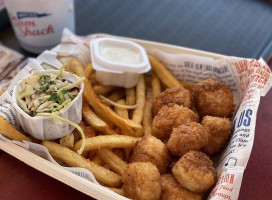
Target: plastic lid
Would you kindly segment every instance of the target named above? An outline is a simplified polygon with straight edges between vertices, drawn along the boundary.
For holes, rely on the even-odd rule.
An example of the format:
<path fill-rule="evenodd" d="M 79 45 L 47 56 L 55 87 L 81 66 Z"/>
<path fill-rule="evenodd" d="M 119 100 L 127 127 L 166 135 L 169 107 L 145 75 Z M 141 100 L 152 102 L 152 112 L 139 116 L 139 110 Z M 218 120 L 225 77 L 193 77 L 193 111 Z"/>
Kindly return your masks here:
<path fill-rule="evenodd" d="M 133 42 L 122 40 L 110 38 L 98 38 L 100 39 L 95 39 L 91 41 L 90 45 L 92 62 L 94 70 L 103 71 L 117 73 L 129 72 L 138 73 L 138 74 L 147 72 L 151 69 L 149 62 L 145 49 L 139 45 Z"/>

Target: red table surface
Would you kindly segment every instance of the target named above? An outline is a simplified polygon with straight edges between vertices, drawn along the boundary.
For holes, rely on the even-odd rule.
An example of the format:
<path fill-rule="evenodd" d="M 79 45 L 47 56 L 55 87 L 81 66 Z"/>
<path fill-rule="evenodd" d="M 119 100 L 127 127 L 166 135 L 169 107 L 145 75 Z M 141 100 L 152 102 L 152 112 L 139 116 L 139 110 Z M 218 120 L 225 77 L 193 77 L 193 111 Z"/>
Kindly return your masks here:
<path fill-rule="evenodd" d="M 0 156 L 0 200 L 20 199 L 24 200 L 49 199 L 51 200 L 56 199 L 60 200 L 61 199 L 70 200 L 92 199 L 92 198 L 46 175 L 32 168 L 20 161 L 4 152 Z M 258 111 L 254 145 L 252 151 L 247 167 L 245 171 L 239 196 L 239 200 L 272 200 L 272 134 L 271 130 L 272 122 L 272 90 L 261 100 L 260 106 Z"/>

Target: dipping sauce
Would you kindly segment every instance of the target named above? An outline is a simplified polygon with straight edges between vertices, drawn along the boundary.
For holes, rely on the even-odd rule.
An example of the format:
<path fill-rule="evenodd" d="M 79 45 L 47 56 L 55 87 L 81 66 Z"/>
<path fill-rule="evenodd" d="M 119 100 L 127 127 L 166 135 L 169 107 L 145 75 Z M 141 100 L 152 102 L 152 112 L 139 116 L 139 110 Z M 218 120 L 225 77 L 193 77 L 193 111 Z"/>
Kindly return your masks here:
<path fill-rule="evenodd" d="M 130 88 L 136 85 L 141 74 L 148 72 L 151 68 L 146 51 L 143 47 L 136 43 L 131 41 L 112 38 L 98 38 L 90 41 L 90 51 L 92 62 L 93 67 L 96 71 L 95 76 L 98 82 L 104 85 L 108 85 L 120 87 Z"/>
<path fill-rule="evenodd" d="M 137 64 L 141 62 L 141 55 L 139 51 L 135 49 L 127 47 L 128 46 L 118 46 L 111 44 L 104 44 L 100 45 L 100 54 L 103 58 L 108 60 L 114 62 L 129 64 Z"/>

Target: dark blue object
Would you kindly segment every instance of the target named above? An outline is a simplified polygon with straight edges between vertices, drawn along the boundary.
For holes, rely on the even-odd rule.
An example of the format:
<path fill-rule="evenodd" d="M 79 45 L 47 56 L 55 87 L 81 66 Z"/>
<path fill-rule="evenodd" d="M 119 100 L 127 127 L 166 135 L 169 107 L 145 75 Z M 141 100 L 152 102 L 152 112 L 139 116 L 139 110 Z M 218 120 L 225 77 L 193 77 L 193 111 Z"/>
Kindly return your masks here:
<path fill-rule="evenodd" d="M 39 18 L 48 16 L 52 15 L 49 13 L 44 13 L 28 12 L 17 12 L 17 17 L 18 19 L 29 18 Z"/>
<path fill-rule="evenodd" d="M 7 13 L 6 9 L 5 8 L 1 8 L 3 9 L 0 9 L 0 32 L 2 31 L 10 25 L 9 19 Z"/>
<path fill-rule="evenodd" d="M 202 0 L 196 1 L 174 0 L 137 0 L 131 1 L 113 0 L 109 1 L 103 0 L 77 0 L 75 4 L 76 8 L 76 29 L 78 34 L 85 35 L 91 33 L 105 33 L 167 43 L 207 51 L 233 56 L 244 57 L 252 57 L 259 58 L 272 38 L 272 5 L 271 1 L 234 0 Z M 271 47 L 268 51 L 272 51 Z"/>

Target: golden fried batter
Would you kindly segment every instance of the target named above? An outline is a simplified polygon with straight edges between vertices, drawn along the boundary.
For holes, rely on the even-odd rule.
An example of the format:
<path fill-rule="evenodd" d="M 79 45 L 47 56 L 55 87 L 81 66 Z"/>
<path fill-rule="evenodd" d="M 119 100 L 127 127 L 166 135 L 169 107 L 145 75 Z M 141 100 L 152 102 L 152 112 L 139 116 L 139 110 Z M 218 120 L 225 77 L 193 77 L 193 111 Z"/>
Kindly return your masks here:
<path fill-rule="evenodd" d="M 208 138 L 208 142 L 204 146 L 202 149 L 202 151 L 209 155 L 211 155 L 219 151 L 225 144 L 227 140 L 231 133 L 231 123 L 229 119 L 227 118 L 222 118 L 209 116 L 205 116 L 202 121 L 201 123 L 203 127 L 207 130 L 209 136 Z"/>
<path fill-rule="evenodd" d="M 166 172 L 167 168 L 171 162 L 171 158 L 169 154 L 168 150 L 165 144 L 160 140 L 153 136 L 144 136 L 140 142 L 138 144 L 134 150 L 131 157 L 131 162 L 150 162 L 157 166 L 161 174 L 167 173 Z"/>
<path fill-rule="evenodd" d="M 196 84 L 194 88 L 193 96 L 193 100 L 195 105 L 195 107 L 200 116 L 211 115 L 209 116 L 225 117 L 229 117 L 231 113 L 233 110 L 233 95 L 231 91 L 226 85 L 221 82 L 214 80 L 209 79 L 209 80 L 202 81 Z"/>
<path fill-rule="evenodd" d="M 161 191 L 161 184 L 160 175 L 159 171 L 155 165 L 149 162 L 136 162 L 128 165 L 128 169 L 125 172 L 122 178 L 122 182 L 124 183 L 123 188 L 125 196 L 134 200 L 158 200 L 160 199 Z"/>
<path fill-rule="evenodd" d="M 191 123 L 185 125 L 181 125 L 176 128 L 174 128 L 167 143 L 167 147 L 173 156 L 181 156 L 188 152 L 190 150 L 195 150 L 197 151 L 201 149 L 208 141 L 208 134 L 205 128 L 200 124 L 195 122 L 191 122 Z"/>
<path fill-rule="evenodd" d="M 194 193 L 183 187 L 179 185 L 172 174 L 166 174 L 161 176 L 162 189 L 161 198 L 160 200 L 201 200 L 202 198 L 202 194 L 196 193 Z"/>
<path fill-rule="evenodd" d="M 214 184 L 216 180 L 216 171 L 211 160 L 210 160 L 208 156 L 201 152 L 197 151 L 190 151 L 181 157 L 177 163 L 173 166 L 172 171 L 173 174 L 178 183 L 182 186 L 193 192 L 197 192 L 200 193 L 204 192 L 210 189 Z"/>
<path fill-rule="evenodd" d="M 182 105 L 185 107 L 191 108 L 192 105 L 191 100 L 191 96 L 190 91 L 181 86 L 182 87 L 171 88 L 167 89 L 159 95 L 156 98 L 153 105 L 154 107 L 154 114 L 156 115 L 161 108 L 165 105 L 172 104 Z"/>
<path fill-rule="evenodd" d="M 182 124 L 186 124 L 192 122 L 198 122 L 199 118 L 198 115 L 191 110 L 185 107 L 174 104 L 175 105 L 171 104 L 172 105 L 164 106 L 159 110 L 158 114 L 154 117 L 152 127 L 152 135 L 164 141 L 165 140 L 169 139 L 171 133 L 173 129 L 174 128 Z"/>

